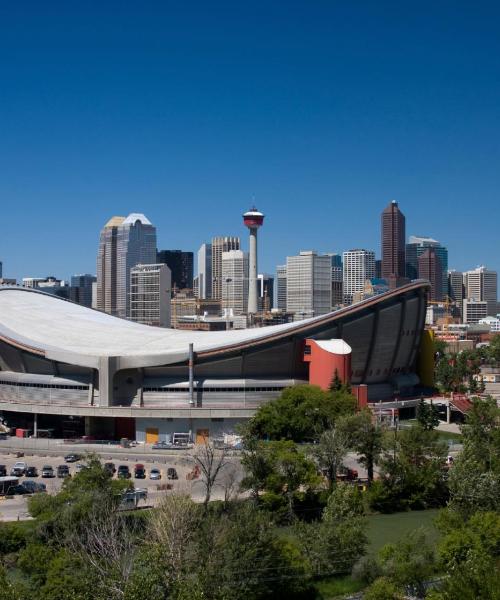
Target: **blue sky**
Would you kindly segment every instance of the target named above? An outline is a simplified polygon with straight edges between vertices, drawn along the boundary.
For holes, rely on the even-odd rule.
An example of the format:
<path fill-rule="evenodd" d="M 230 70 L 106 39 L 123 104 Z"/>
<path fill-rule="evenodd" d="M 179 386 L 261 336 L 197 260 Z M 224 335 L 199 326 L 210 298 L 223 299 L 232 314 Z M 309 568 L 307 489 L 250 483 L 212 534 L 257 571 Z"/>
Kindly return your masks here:
<path fill-rule="evenodd" d="M 94 272 L 99 230 L 111 215 L 144 212 L 157 227 L 159 247 L 193 250 L 214 235 L 241 235 L 247 243 L 240 216 L 253 202 L 267 215 L 260 239 L 260 270 L 271 271 L 287 256 L 303 249 L 338 252 L 358 246 L 380 251 L 379 213 L 393 197 L 407 217 L 407 234 L 431 235 L 449 247 L 449 267 L 465 270 L 483 264 L 500 271 L 500 5 L 496 2 L 370 2 L 362 2 L 101 2 L 4 2 L 0 4 L 0 254 L 5 276 L 22 277 Z"/>

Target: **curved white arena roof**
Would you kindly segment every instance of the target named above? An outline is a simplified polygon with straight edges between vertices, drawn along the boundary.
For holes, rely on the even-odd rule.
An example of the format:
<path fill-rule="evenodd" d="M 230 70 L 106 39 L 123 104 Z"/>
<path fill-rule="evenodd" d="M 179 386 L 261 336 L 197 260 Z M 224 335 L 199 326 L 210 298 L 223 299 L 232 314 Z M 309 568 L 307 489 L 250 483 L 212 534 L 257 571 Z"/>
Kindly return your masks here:
<path fill-rule="evenodd" d="M 116 357 L 124 359 L 122 368 L 176 363 L 187 358 L 190 343 L 194 343 L 194 351 L 198 353 L 223 351 L 230 348 L 235 349 L 240 345 L 249 345 L 279 338 L 293 332 L 306 334 L 311 325 L 332 321 L 341 315 L 380 301 L 386 297 L 400 294 L 406 290 L 428 286 L 427 282 L 419 281 L 330 314 L 287 324 L 239 330 L 209 332 L 199 331 L 185 331 L 147 326 L 118 318 L 33 289 L 17 287 L 0 286 L 0 339 L 8 343 L 45 356 L 50 359 L 95 367 L 101 360 Z"/>

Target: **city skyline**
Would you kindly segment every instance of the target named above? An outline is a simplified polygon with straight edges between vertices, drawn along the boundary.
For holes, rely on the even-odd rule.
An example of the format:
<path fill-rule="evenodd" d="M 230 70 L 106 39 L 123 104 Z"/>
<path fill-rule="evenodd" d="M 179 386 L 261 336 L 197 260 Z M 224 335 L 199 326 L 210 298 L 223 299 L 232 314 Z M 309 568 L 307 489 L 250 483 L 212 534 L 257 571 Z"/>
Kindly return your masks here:
<path fill-rule="evenodd" d="M 379 251 L 378 214 L 394 198 L 406 215 L 407 233 L 437 238 L 449 251 L 451 268 L 464 271 L 482 264 L 500 272 L 498 232 L 500 175 L 498 170 L 500 126 L 498 118 L 500 37 L 497 33 L 500 6 L 491 6 L 486 13 L 464 4 L 407 10 L 404 16 L 389 3 L 358 5 L 291 5 L 285 14 L 278 5 L 258 3 L 223 12 L 200 4 L 195 11 L 180 7 L 151 7 L 138 13 L 123 5 L 119 15 L 109 7 L 99 6 L 99 14 L 70 6 L 46 7 L 36 3 L 6 6 L 0 25 L 0 66 L 3 81 L 0 111 L 2 178 L 0 185 L 3 223 L 0 252 L 6 278 L 53 274 L 66 278 L 75 273 L 95 273 L 94 255 L 98 232 L 109 215 L 139 212 L 149 215 L 159 230 L 159 248 L 197 249 L 202 242 L 221 235 L 247 237 L 237 217 L 254 202 L 267 214 L 266 231 L 260 242 L 260 268 L 266 273 L 298 251 L 341 252 L 358 246 Z"/>

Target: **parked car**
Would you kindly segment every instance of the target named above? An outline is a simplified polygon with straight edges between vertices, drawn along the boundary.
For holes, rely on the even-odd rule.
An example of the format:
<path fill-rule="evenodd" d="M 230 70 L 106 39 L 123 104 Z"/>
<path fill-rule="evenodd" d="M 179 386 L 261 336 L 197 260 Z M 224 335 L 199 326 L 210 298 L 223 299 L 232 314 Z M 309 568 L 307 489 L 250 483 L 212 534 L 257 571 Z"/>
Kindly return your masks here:
<path fill-rule="evenodd" d="M 111 473 L 112 476 L 116 471 L 116 468 L 114 463 L 112 462 L 107 462 L 104 464 L 104 468 Z"/>
<path fill-rule="evenodd" d="M 73 453 L 69 454 L 64 457 L 65 462 L 69 463 L 73 463 L 78 461 L 81 460 L 81 455 Z"/>
<path fill-rule="evenodd" d="M 75 467 L 77 473 L 78 472 L 82 471 L 82 470 L 87 468 L 87 466 L 86 465 L 82 463 L 78 463 Z"/>
<path fill-rule="evenodd" d="M 7 476 L 7 469 L 6 465 L 0 465 L 0 477 L 3 477 Z"/>
<path fill-rule="evenodd" d="M 18 477 L 24 475 L 28 466 L 26 462 L 22 461 L 17 461 L 14 465 L 11 470 L 10 474 L 13 476 L 17 476 Z"/>
<path fill-rule="evenodd" d="M 6 432 L 0 432 L 0 440 L 7 440 L 9 436 L 10 435 Z"/>
<path fill-rule="evenodd" d="M 157 441 L 159 442 L 155 442 L 152 447 L 153 450 L 165 449 L 169 449 L 170 445 L 170 444 L 164 441 Z"/>
<path fill-rule="evenodd" d="M 117 477 L 121 479 L 127 479 L 131 477 L 130 469 L 129 469 L 128 465 L 120 465 L 118 468 Z"/>
<path fill-rule="evenodd" d="M 145 479 L 146 477 L 146 472 L 145 468 L 143 464 L 136 464 L 134 470 L 134 477 L 137 479 Z"/>
<path fill-rule="evenodd" d="M 26 477 L 38 477 L 38 471 L 36 467 L 34 466 L 29 466 L 26 471 Z"/>
<path fill-rule="evenodd" d="M 63 465 L 59 465 L 57 468 L 57 476 L 58 478 L 62 478 L 69 477 L 70 475 L 69 467 L 65 464 Z"/>
<path fill-rule="evenodd" d="M 22 482 L 21 486 L 26 490 L 26 493 L 33 493 L 46 492 L 46 488 L 45 484 L 29 480 L 27 480 Z"/>
<path fill-rule="evenodd" d="M 42 478 L 52 478 L 55 476 L 53 467 L 49 465 L 45 465 L 42 469 Z"/>
<path fill-rule="evenodd" d="M 167 478 L 170 480 L 176 480 L 178 479 L 178 475 L 176 469 L 172 467 L 167 469 Z"/>
<path fill-rule="evenodd" d="M 160 480 L 161 478 L 161 470 L 155 467 L 150 470 L 150 479 L 153 480 Z"/>

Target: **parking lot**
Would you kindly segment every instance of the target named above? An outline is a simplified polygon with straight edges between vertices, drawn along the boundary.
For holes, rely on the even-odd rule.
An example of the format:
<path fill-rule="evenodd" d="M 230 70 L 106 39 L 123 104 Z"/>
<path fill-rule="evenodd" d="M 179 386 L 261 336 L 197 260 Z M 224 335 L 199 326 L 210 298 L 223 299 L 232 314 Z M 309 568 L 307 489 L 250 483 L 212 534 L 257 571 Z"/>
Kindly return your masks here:
<path fill-rule="evenodd" d="M 194 465 L 193 458 L 187 452 L 180 455 L 156 456 L 142 454 L 129 451 L 126 455 L 122 453 L 115 455 L 111 453 L 101 452 L 100 457 L 102 462 L 112 462 L 118 471 L 119 465 L 128 465 L 131 475 L 129 480 L 133 483 L 136 489 L 147 489 L 147 499 L 139 501 L 139 507 L 154 506 L 168 493 L 177 492 L 184 492 L 192 497 L 196 501 L 201 501 L 204 496 L 203 486 L 200 478 L 192 480 L 187 476 L 192 472 Z M 55 475 L 58 465 L 68 465 L 71 477 L 77 473 L 77 465 L 84 463 L 85 459 L 72 463 L 66 463 L 62 454 L 55 456 L 26 454 L 18 458 L 16 452 L 0 451 L 0 464 L 5 465 L 8 475 L 16 462 L 23 461 L 30 467 L 36 467 L 38 471 L 38 478 L 18 477 L 21 484 L 25 479 L 45 483 L 48 493 L 53 494 L 60 490 L 64 480 L 56 476 L 52 478 L 41 478 L 43 466 L 49 465 L 53 467 Z M 27 496 L 17 495 L 11 498 L 1 498 L 0 503 L 0 520 L 19 520 L 29 518 L 27 510 Z M 214 490 L 213 499 L 223 499 L 227 481 L 224 476 L 229 476 L 229 471 L 237 471 L 239 479 L 241 468 L 238 459 L 233 459 L 231 469 L 221 476 L 220 485 Z M 145 479 L 134 479 L 134 468 L 137 463 L 145 466 Z M 161 480 L 150 480 L 151 468 L 158 468 L 161 474 Z M 167 479 L 167 472 L 168 468 L 175 468 L 179 479 Z M 67 454 L 75 453 L 72 449 Z M 117 479 L 117 472 L 112 476 Z"/>

